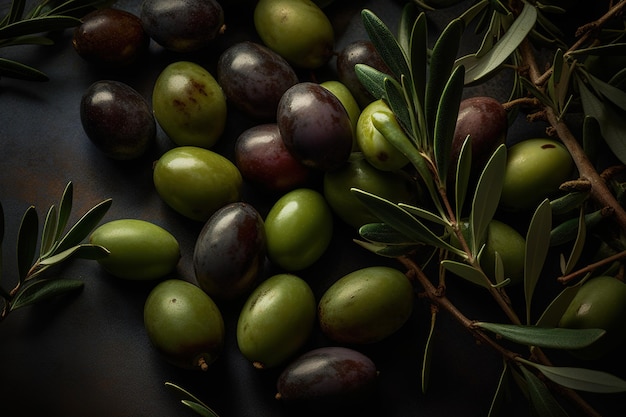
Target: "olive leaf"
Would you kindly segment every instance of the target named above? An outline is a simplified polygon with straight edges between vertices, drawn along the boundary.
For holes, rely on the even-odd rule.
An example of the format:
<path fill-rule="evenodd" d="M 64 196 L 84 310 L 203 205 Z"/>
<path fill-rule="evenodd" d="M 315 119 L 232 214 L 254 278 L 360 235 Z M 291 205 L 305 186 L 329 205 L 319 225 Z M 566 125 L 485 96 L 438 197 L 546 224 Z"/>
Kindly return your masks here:
<path fill-rule="evenodd" d="M 429 329 L 428 336 L 426 342 L 422 359 L 421 378 L 421 390 L 424 394 L 427 392 L 430 378 L 430 373 L 432 362 L 432 356 L 435 349 L 435 334 L 437 319 L 437 309 L 432 309 Z"/>
<path fill-rule="evenodd" d="M 501 415 L 501 409 L 506 400 L 506 389 L 509 371 L 509 365 L 504 361 L 503 369 L 500 374 L 494 395 L 492 399 L 487 417 L 493 417 Z"/>
<path fill-rule="evenodd" d="M 409 50 L 410 66 L 413 82 L 413 105 L 414 111 L 418 118 L 418 128 L 422 130 L 421 137 L 426 137 L 425 128 L 424 111 L 425 89 L 427 77 L 428 61 L 428 37 L 426 16 L 422 13 L 417 18 L 413 26 Z"/>
<path fill-rule="evenodd" d="M 387 77 L 384 81 L 385 98 L 388 105 L 397 121 L 407 134 L 411 138 L 412 126 L 414 125 L 412 112 L 410 112 L 407 106 L 408 97 L 405 96 L 406 89 L 404 87 L 405 78 L 403 75 L 402 80 L 402 85 L 393 79 Z"/>
<path fill-rule="evenodd" d="M 367 91 L 376 99 L 385 98 L 386 93 L 385 92 L 384 83 L 385 79 L 389 78 L 389 75 L 366 64 L 359 63 L 355 65 L 355 73 L 360 82 Z"/>
<path fill-rule="evenodd" d="M 415 244 L 396 244 L 390 245 L 379 243 L 375 243 L 354 239 L 353 242 L 365 249 L 377 255 L 389 258 L 396 258 L 408 255 L 412 253 L 416 250 L 422 248 L 423 245 Z"/>
<path fill-rule="evenodd" d="M 456 171 L 454 196 L 455 198 L 455 215 L 457 219 L 462 218 L 462 212 L 467 194 L 472 166 L 472 149 L 469 136 L 464 139 L 459 152 L 459 156 L 457 162 Z"/>
<path fill-rule="evenodd" d="M 588 346 L 600 339 L 606 332 L 602 329 L 569 329 L 556 327 L 552 328 L 537 327 L 532 325 L 523 325 L 505 324 L 482 322 L 476 322 L 473 326 L 483 329 L 488 330 L 506 339 L 517 343 L 544 348 L 565 349 L 580 349 Z"/>
<path fill-rule="evenodd" d="M 489 288 L 490 286 L 489 280 L 482 270 L 479 269 L 466 263 L 459 262 L 452 260 L 446 259 L 441 262 L 441 265 L 448 271 L 474 284 L 481 286 L 485 288 Z"/>
<path fill-rule="evenodd" d="M 359 233 L 361 237 L 373 243 L 379 243 L 389 245 L 396 245 L 400 244 L 404 245 L 413 243 L 413 241 L 397 230 L 385 223 L 372 223 L 363 225 L 359 229 Z"/>
<path fill-rule="evenodd" d="M 524 367 L 520 367 L 527 385 L 530 400 L 539 417 L 568 417 L 568 415 L 543 382 L 534 374 Z"/>
<path fill-rule="evenodd" d="M 11 311 L 49 299 L 70 292 L 82 289 L 84 285 L 83 281 L 72 279 L 39 279 L 41 280 L 29 281 L 17 294 L 11 303 Z"/>
<path fill-rule="evenodd" d="M 552 215 L 549 200 L 545 199 L 537 208 L 533 214 L 527 231 L 526 238 L 524 261 L 524 293 L 526 305 L 526 309 L 527 323 L 530 323 L 530 313 L 533 294 L 542 271 L 547 255 L 549 249 L 550 233 L 552 226 Z"/>
<path fill-rule="evenodd" d="M 574 244 L 570 252 L 567 262 L 564 261 L 564 257 L 560 258 L 563 260 L 561 263 L 561 273 L 565 275 L 570 273 L 580 258 L 586 242 L 587 230 L 584 212 L 581 208 L 580 214 L 577 225 L 577 233 L 574 242 Z"/>
<path fill-rule="evenodd" d="M 37 244 L 38 234 L 38 219 L 36 210 L 34 206 L 29 206 L 25 212 L 22 218 L 18 233 L 17 248 L 17 261 L 19 277 L 20 281 L 24 281 L 26 278 L 34 260 Z"/>
<path fill-rule="evenodd" d="M 186 398 L 182 399 L 181 403 L 185 405 L 195 412 L 203 417 L 219 417 L 217 413 L 204 403 L 195 396 L 185 389 L 178 385 L 170 382 L 166 382 L 165 385 L 169 388 L 180 394 L 184 395 Z"/>
<path fill-rule="evenodd" d="M 523 360 L 524 363 L 539 370 L 542 374 L 552 381 L 562 386 L 575 390 L 606 394 L 611 393 L 626 392 L 626 381 L 614 375 L 601 371 L 591 369 L 572 367 L 561 367 L 544 365 Z"/>
<path fill-rule="evenodd" d="M 88 211 L 72 226 L 68 232 L 59 242 L 54 249 L 54 253 L 58 253 L 78 244 L 88 236 L 88 235 L 95 227 L 99 223 L 110 207 L 112 203 L 112 199 L 109 198 L 97 204 Z"/>
<path fill-rule="evenodd" d="M 577 284 L 565 287 L 550 303 L 537 321 L 536 326 L 547 328 L 557 326 L 561 318 L 578 291 L 584 280 L 580 280 Z"/>

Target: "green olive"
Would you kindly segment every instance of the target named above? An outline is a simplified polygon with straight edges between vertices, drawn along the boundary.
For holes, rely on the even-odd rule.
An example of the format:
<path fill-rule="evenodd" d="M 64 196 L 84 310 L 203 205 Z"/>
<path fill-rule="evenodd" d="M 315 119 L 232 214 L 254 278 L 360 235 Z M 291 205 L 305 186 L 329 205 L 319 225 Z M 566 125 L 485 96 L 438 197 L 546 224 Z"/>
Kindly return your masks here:
<path fill-rule="evenodd" d="M 373 101 L 362 110 L 356 126 L 356 140 L 358 149 L 362 151 L 367 161 L 377 168 L 384 171 L 393 171 L 402 168 L 408 164 L 408 159 L 378 131 L 372 122 L 372 115 L 377 112 L 383 112 L 392 115 L 391 108 L 381 99 Z M 390 123 L 395 123 L 397 128 L 401 129 L 394 117 L 390 117 Z"/>
<path fill-rule="evenodd" d="M 359 105 L 347 86 L 340 82 L 335 80 L 331 80 L 320 83 L 320 85 L 332 92 L 340 101 L 348 113 L 353 127 L 353 132 L 356 136 L 356 127 L 361 111 Z M 354 143 L 353 150 L 356 146 L 356 140 Z"/>
<path fill-rule="evenodd" d="M 203 67 L 195 63 L 186 61 L 179 61 L 168 65 L 159 75 L 153 88 L 152 102 L 154 115 L 158 123 L 171 140 L 178 146 L 189 145 L 210 148 L 218 141 L 225 128 L 227 112 L 226 98 L 216 79 Z"/>
<path fill-rule="evenodd" d="M 496 251 L 497 252 L 503 264 L 504 278 L 509 278 L 512 284 L 517 284 L 522 282 L 524 278 L 525 250 L 526 240 L 518 231 L 509 225 L 500 221 L 494 219 L 488 224 L 485 244 L 480 261 L 480 264 L 488 277 L 494 279 L 495 273 Z"/>
<path fill-rule="evenodd" d="M 92 244 L 103 246 L 110 252 L 108 256 L 98 259 L 98 263 L 109 273 L 120 278 L 135 280 L 147 280 L 161 278 L 172 272 L 178 263 L 181 255 L 178 241 L 171 233 L 159 226 L 147 221 L 136 219 L 118 219 L 100 225 L 92 232 L 89 239 Z"/>
<path fill-rule="evenodd" d="M 206 221 L 217 210 L 225 205 L 239 200 L 241 195 L 243 180 L 238 168 L 228 159 L 210 150 L 198 147 L 184 146 L 171 149 L 161 156 L 155 164 L 153 172 L 153 179 L 157 192 L 164 201 L 177 212 L 193 220 L 200 221 Z"/>
<path fill-rule="evenodd" d="M 171 279 L 162 282 L 155 286 L 149 294 L 144 305 L 144 325 L 151 342 L 155 347 L 170 363 L 185 369 L 197 369 L 206 370 L 210 364 L 214 362 L 223 350 L 225 329 L 222 315 L 216 304 L 207 294 L 194 284 L 180 279 Z"/>
<path fill-rule="evenodd" d="M 304 188 L 299 188 L 285 194 L 275 202 L 266 216 L 265 223 L 268 258 L 276 265 L 290 272 L 301 270 L 310 266 L 319 259 L 326 250 L 331 240 L 333 232 L 333 217 L 332 212 L 322 194 L 312 189 Z"/>
<path fill-rule="evenodd" d="M 364 344 L 377 342 L 384 339 L 399 330 L 406 322 L 412 313 L 414 297 L 412 285 L 407 277 L 397 269 L 383 266 L 371 266 L 354 271 L 342 277 L 327 289 L 321 298 L 318 307 L 318 316 L 322 331 L 332 340 L 339 343 Z"/>
<path fill-rule="evenodd" d="M 322 10 L 312 0 L 260 0 L 257 4 L 254 11 L 254 23 L 257 33 L 265 44 L 295 66 L 310 69 L 318 68 L 325 64 L 333 54 L 334 44 L 334 32 L 331 22 Z"/>
<path fill-rule="evenodd" d="M 601 358 L 617 348 L 623 345 L 626 340 L 626 333 L 623 326 L 626 321 L 626 284 L 622 281 L 610 276 L 599 276 L 589 280 L 581 286 L 559 321 L 559 327 L 578 329 L 597 328 L 607 331 L 599 340 L 587 347 L 573 351 L 572 354 L 583 359 L 593 360 Z"/>
<path fill-rule="evenodd" d="M 506 166 L 502 191 L 500 199 L 500 205 L 503 209 L 511 211 L 521 211 L 534 210 L 542 200 L 553 195 L 558 191 L 561 184 L 571 178 L 574 168 L 574 163 L 567 149 L 560 142 L 550 139 L 534 138 L 524 140 L 513 145 L 508 149 Z"/>
<path fill-rule="evenodd" d="M 315 324 L 316 308 L 316 301 L 313 292 L 308 284 L 302 279 L 292 274 L 277 274 L 262 282 L 250 295 L 246 301 L 240 313 L 237 326 L 237 343 L 242 354 L 258 368 L 270 368 L 285 362 L 299 350 L 309 337 Z"/>

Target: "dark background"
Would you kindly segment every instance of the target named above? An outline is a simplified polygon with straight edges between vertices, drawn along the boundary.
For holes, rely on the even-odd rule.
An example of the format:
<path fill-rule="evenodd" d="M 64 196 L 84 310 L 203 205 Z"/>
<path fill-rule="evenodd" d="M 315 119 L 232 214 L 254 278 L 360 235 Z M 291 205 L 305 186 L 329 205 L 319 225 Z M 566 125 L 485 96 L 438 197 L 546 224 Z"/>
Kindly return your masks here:
<path fill-rule="evenodd" d="M 94 262 L 77 260 L 54 272 L 64 277 L 84 279 L 85 287 L 81 293 L 16 311 L 0 324 L 0 417 L 44 416 L 51 417 L 116 416 L 187 416 L 196 415 L 178 402 L 180 398 L 164 386 L 166 380 L 183 386 L 214 408 L 223 417 L 286 417 L 299 415 L 287 412 L 274 398 L 277 370 L 257 371 L 237 350 L 234 328 L 242 301 L 220 305 L 226 321 L 227 347 L 221 358 L 205 373 L 180 370 L 168 364 L 152 349 L 142 324 L 143 303 L 155 282 L 131 282 L 111 278 Z M 56 44 L 48 47 L 27 46 L 8 48 L 1 53 L 39 68 L 49 75 L 51 81 L 39 84 L 7 79 L 0 79 L 0 197 L 5 213 L 6 233 L 3 247 L 4 265 L 3 287 L 12 288 L 15 278 L 15 241 L 20 218 L 30 204 L 37 208 L 41 223 L 48 207 L 57 203 L 68 180 L 74 183 L 74 220 L 102 199 L 113 197 L 113 205 L 104 220 L 138 218 L 151 221 L 171 231 L 181 243 L 182 257 L 174 277 L 194 281 L 190 255 L 201 225 L 184 219 L 166 206 L 155 192 L 151 175 L 152 162 L 173 145 L 159 129 L 156 147 L 142 159 L 124 164 L 105 158 L 88 140 L 79 121 L 79 101 L 86 88 L 96 80 L 113 79 L 126 82 L 149 99 L 156 77 L 168 63 L 182 59 L 194 60 L 213 71 L 220 52 L 232 43 L 246 39 L 257 40 L 251 21 L 252 9 L 243 1 L 223 2 L 228 30 L 208 51 L 190 55 L 171 54 L 152 43 L 150 55 L 138 66 L 119 73 L 95 68 L 78 57 L 71 45 L 71 30 L 53 34 Z M 397 417 L 420 416 L 486 416 L 501 368 L 500 357 L 490 349 L 476 344 L 468 333 L 445 314 L 439 315 L 429 391 L 425 396 L 419 389 L 422 351 L 429 324 L 429 305 L 418 299 L 412 319 L 397 334 L 378 344 L 358 348 L 372 358 L 381 372 L 373 404 L 363 416 Z M 335 237 L 327 252 L 317 264 L 299 274 L 311 284 L 318 298 L 334 280 L 362 266 L 388 263 L 351 243 L 355 233 L 337 219 Z M 367 38 L 358 14 L 362 8 L 370 8 L 395 31 L 403 1 L 338 1 L 326 10 L 336 28 L 338 51 L 351 40 Z M 502 318 L 483 291 L 461 282 L 451 282 L 447 294 L 470 318 L 497 321 Z M 252 123 L 230 108 L 227 130 L 215 149 L 231 158 L 234 139 Z M 546 125 L 526 123 L 522 116 L 510 129 L 508 141 L 543 134 Z M 624 415 L 624 396 L 605 396 L 591 400 L 610 415 Z M 486 85 L 466 90 L 467 95 L 487 94 L 504 101 L 509 93 L 501 87 L 503 81 L 496 78 Z M 246 187 L 244 198 L 265 215 L 276 197 L 259 194 Z M 320 81 L 334 77 L 334 59 L 312 76 Z M 449 13 L 433 15 L 428 27 L 435 33 L 443 27 Z M 527 409 L 512 398 L 507 416 L 528 415 Z M 330 343 L 317 331 L 304 350 Z M 138 13 L 140 1 L 118 1 L 117 7 Z M 277 272 L 269 264 L 266 273 Z"/>

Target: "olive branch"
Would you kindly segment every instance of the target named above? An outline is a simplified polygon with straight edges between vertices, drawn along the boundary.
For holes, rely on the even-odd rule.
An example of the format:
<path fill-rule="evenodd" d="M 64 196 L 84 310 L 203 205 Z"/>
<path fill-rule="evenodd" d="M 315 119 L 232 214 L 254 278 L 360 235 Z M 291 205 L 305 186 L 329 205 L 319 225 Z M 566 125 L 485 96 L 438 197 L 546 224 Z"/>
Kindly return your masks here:
<path fill-rule="evenodd" d="M 553 366 L 542 349 L 578 349 L 591 345 L 604 334 L 602 329 L 566 329 L 557 327 L 558 320 L 582 283 L 601 268 L 611 268 L 626 255 L 620 238 L 611 238 L 614 251 L 593 265 L 575 270 L 581 258 L 587 231 L 602 218 L 610 218 L 618 224 L 621 237 L 626 230 L 626 213 L 620 203 L 622 183 L 597 171 L 591 145 L 601 138 L 622 163 L 626 160 L 626 149 L 621 139 L 625 133 L 626 93 L 616 86 L 626 74 L 626 69 L 607 82 L 594 77 L 580 60 L 585 56 L 624 53 L 626 44 L 619 42 L 625 31 L 605 32 L 601 43 L 598 30 L 624 8 L 624 1 L 618 2 L 596 21 L 583 28 L 577 41 L 570 49 L 545 14 L 563 11 L 537 3 L 478 0 L 445 27 L 432 48 L 428 47 L 426 14 L 413 2 L 405 6 L 396 36 L 372 11 L 362 10 L 362 20 L 369 36 L 392 73 L 386 74 L 361 63 L 355 67 L 359 79 L 375 98 L 385 100 L 394 114 L 380 112 L 372 115 L 372 123 L 383 136 L 406 156 L 430 197 L 428 208 L 392 202 L 359 189 L 351 190 L 381 221 L 362 226 L 356 243 L 378 255 L 397 259 L 406 267 L 408 276 L 418 283 L 433 306 L 431 332 L 425 347 L 422 374 L 422 388 L 426 390 L 437 311 L 447 311 L 482 343 L 500 352 L 505 361 L 501 381 L 496 389 L 490 415 L 495 414 L 507 380 L 512 379 L 528 396 L 533 407 L 542 417 L 567 415 L 554 393 L 565 396 L 591 417 L 598 413 L 578 395 L 578 391 L 612 393 L 626 391 L 626 381 L 607 373 L 589 369 Z M 546 199 L 536 208 L 529 223 L 526 238 L 524 278 L 525 317 L 519 317 L 506 292 L 509 283 L 501 260 L 496 253 L 495 277 L 487 276 L 479 264 L 487 227 L 497 210 L 503 182 L 507 148 L 502 144 L 492 155 L 475 185 L 469 183 L 472 155 L 467 138 L 461 149 L 457 164 L 450 170 L 452 141 L 464 86 L 477 84 L 507 68 L 515 69 L 507 111 L 512 112 L 522 104 L 537 109 L 533 117 L 549 121 L 551 133 L 563 141 L 576 163 L 581 180 L 563 186 L 563 196 L 551 201 Z M 467 317 L 445 296 L 446 276 L 450 273 L 485 288 L 509 319 L 509 324 L 478 322 Z M 569 253 L 562 255 L 560 268 L 564 277 L 579 278 L 578 283 L 564 288 L 534 323 L 531 312 L 534 291 L 541 278 L 549 249 L 570 243 Z M 476 53 L 457 57 L 463 34 L 473 21 L 484 40 Z M 548 71 L 541 73 L 530 40 L 559 46 Z M 582 108 L 585 117 L 582 142 L 575 138 L 564 120 L 576 105 Z M 422 251 L 431 251 L 428 260 L 439 258 L 438 280 L 435 284 L 414 258 Z M 525 355 L 503 348 L 499 342 L 500 337 L 529 348 Z M 553 225 L 556 214 L 575 213 L 559 224 Z M 461 218 L 469 218 L 468 235 L 462 233 Z M 450 243 L 451 235 L 459 244 Z M 390 123 L 392 116 L 399 124 Z"/>

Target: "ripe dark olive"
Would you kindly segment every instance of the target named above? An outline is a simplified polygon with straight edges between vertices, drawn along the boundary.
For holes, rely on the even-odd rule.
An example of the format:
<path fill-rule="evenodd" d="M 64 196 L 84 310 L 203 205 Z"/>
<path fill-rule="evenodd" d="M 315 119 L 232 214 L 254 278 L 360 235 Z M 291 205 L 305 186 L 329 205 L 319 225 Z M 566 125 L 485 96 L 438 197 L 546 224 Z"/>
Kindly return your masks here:
<path fill-rule="evenodd" d="M 339 81 L 348 87 L 362 109 L 375 99 L 363 85 L 356 76 L 355 67 L 356 64 L 364 64 L 390 75 L 391 72 L 370 40 L 356 40 L 345 46 L 338 54 L 336 64 Z"/>
<path fill-rule="evenodd" d="M 347 161 L 353 146 L 353 133 L 351 120 L 345 108 L 339 99 L 331 92 L 317 83 L 307 82 L 302 82 L 293 86 L 286 91 L 280 100 L 277 113 L 277 123 L 282 137 L 288 150 L 304 165 L 324 171 L 335 169 Z"/>
<path fill-rule="evenodd" d="M 452 160 L 456 163 L 459 154 L 464 141 L 468 135 L 471 142 L 473 173 L 479 174 L 492 154 L 499 145 L 505 143 L 508 126 L 507 113 L 499 101 L 490 97 L 479 96 L 466 99 L 460 103 L 452 147 Z"/>
<path fill-rule="evenodd" d="M 106 155 L 116 160 L 128 160 L 137 158 L 145 153 L 155 140 L 156 134 L 156 122 L 149 104 L 145 98 L 130 86 L 121 82 L 110 80 L 101 80 L 92 84 L 82 96 L 80 104 L 80 116 L 82 125 L 85 132 L 94 145 Z"/>
<path fill-rule="evenodd" d="M 248 291 L 256 281 L 264 265 L 266 249 L 266 239 L 263 219 L 256 209 L 248 203 L 236 202 L 227 205 L 216 211 L 205 224 L 197 238 L 193 254 L 193 264 L 196 278 L 200 287 L 212 297 L 227 299 L 232 299 Z"/>
<path fill-rule="evenodd" d="M 376 366 L 370 358 L 358 351 L 344 347 L 329 346 L 315 349 L 303 354 L 287 365 L 278 378 L 276 398 L 298 407 L 298 410 L 309 410 L 311 406 L 318 412 L 337 412 L 338 408 L 344 410 L 364 407 L 368 402 L 368 397 L 373 393 L 378 374 Z"/>
<path fill-rule="evenodd" d="M 136 15 L 123 10 L 111 8 L 105 8 L 91 12 L 82 19 L 82 23 L 74 30 L 72 44 L 77 53 L 84 59 L 95 64 L 119 68 L 127 66 L 133 63 L 148 50 L 150 38 L 144 30 L 140 19 Z"/>
<path fill-rule="evenodd" d="M 224 30 L 224 13 L 220 4 L 214 0 L 144 0 L 141 6 L 140 18 L 146 31 L 153 40 L 166 49 L 181 53 L 197 51 L 206 47 Z"/>
<path fill-rule="evenodd" d="M 294 70 L 286 60 L 278 54 L 265 46 L 249 41 L 245 41 L 233 45 L 220 55 L 217 68 L 217 79 L 229 102 L 248 116 L 258 120 L 267 121 L 274 121 L 276 117 L 276 110 L 281 97 L 286 90 L 298 82 L 298 78 Z"/>
<path fill-rule="evenodd" d="M 240 134 L 235 143 L 235 164 L 239 169 L 243 178 L 253 184 L 261 186 L 266 191 L 279 193 L 286 192 L 305 185 L 311 178 L 313 174 L 312 169 L 301 164 L 287 149 L 280 134 L 277 124 L 269 123 L 251 127 Z"/>

